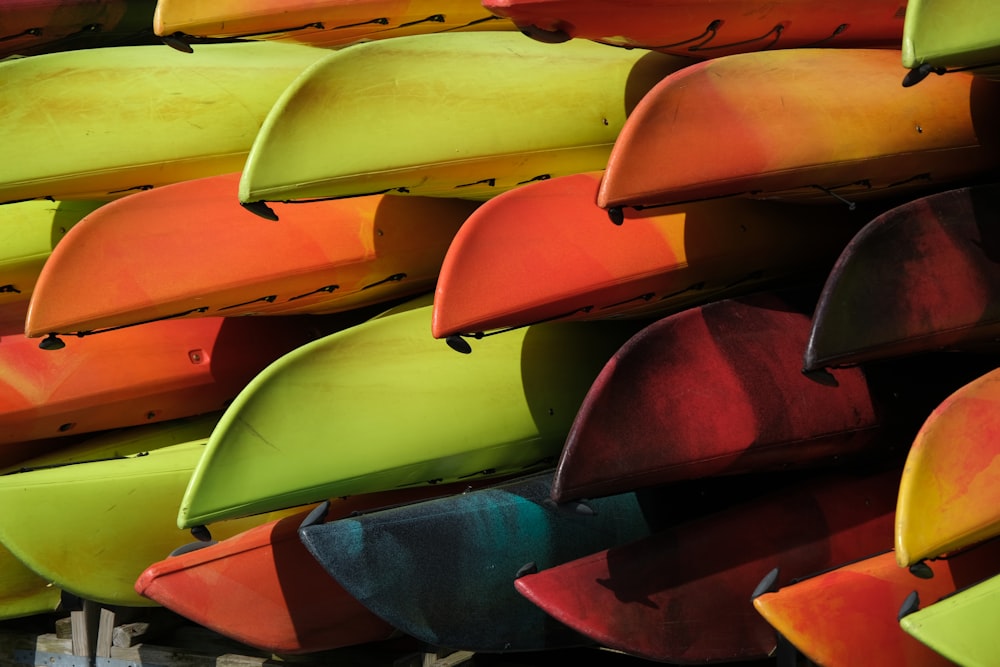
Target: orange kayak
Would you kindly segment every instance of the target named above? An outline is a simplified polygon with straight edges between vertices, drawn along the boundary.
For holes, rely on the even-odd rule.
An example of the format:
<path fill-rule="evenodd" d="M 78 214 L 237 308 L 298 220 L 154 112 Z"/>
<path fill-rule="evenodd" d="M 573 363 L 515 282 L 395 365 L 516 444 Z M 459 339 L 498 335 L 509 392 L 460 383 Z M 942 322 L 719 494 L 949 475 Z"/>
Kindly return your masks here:
<path fill-rule="evenodd" d="M 218 542 L 194 543 L 149 566 L 136 580 L 135 591 L 188 619 L 245 644 L 281 654 L 309 653 L 391 638 L 399 632 L 363 605 L 330 576 L 299 538 L 298 529 L 307 517 L 330 521 L 392 505 L 460 493 L 471 487 L 464 483 L 439 486 L 427 486 L 331 499 L 329 503 L 257 526 Z"/>
<path fill-rule="evenodd" d="M 226 38 L 265 39 L 294 42 L 330 49 L 355 43 L 423 33 L 480 30 L 514 30 L 514 24 L 486 10 L 478 0 L 296 0 L 216 0 L 210 3 L 199 0 L 158 0 L 151 28 L 168 43 L 182 49 L 190 48 L 190 42 L 206 38 Z"/>
<path fill-rule="evenodd" d="M 432 334 L 438 338 L 518 327 L 549 320 L 585 320 L 661 315 L 697 304 L 811 276 L 821 281 L 851 236 L 870 218 L 839 206 L 821 207 L 737 199 L 693 203 L 640 212 L 629 211 L 621 229 L 608 223 L 606 212 L 594 203 L 602 172 L 593 172 L 559 177 L 522 186 L 496 196 L 471 215 L 454 238 L 443 261 L 434 299 Z"/>
<path fill-rule="evenodd" d="M 1000 462 L 998 442 L 1000 431 L 1000 369 L 994 370 L 963 386 L 942 402 L 928 417 L 911 445 L 901 477 L 895 524 L 895 550 L 899 566 L 908 566 L 923 559 L 936 557 L 1000 534 Z"/>
<path fill-rule="evenodd" d="M 921 87 L 903 88 L 900 84 L 900 51 L 865 49 L 792 49 L 731 55 L 695 64 L 667 76 L 644 97 L 626 121 L 611 152 L 597 202 L 620 217 L 620 207 L 661 205 L 723 196 L 741 196 L 833 202 L 907 194 L 988 173 L 1000 166 L 1000 137 L 993 120 L 1000 112 L 1000 83 L 965 74 L 937 78 Z"/>
<path fill-rule="evenodd" d="M 958 590 L 995 575 L 1000 557 L 1000 541 L 993 541 L 948 557 L 928 562 L 917 574 L 897 565 L 893 551 L 889 551 L 794 581 L 775 590 L 765 590 L 754 598 L 753 603 L 758 612 L 800 652 L 817 665 L 879 665 L 885 667 L 943 667 L 955 664 L 899 628 L 897 616 L 908 597 L 915 592 L 923 604 L 930 604 Z"/>
<path fill-rule="evenodd" d="M 48 259 L 39 276 L 25 322 L 25 335 L 84 332 L 131 325 L 165 318 L 342 312 L 432 290 L 449 243 L 476 203 L 457 199 L 384 195 L 296 204 L 274 204 L 281 222 L 267 221 L 242 209 L 237 198 L 239 172 L 174 184 L 134 194 L 106 204 L 75 226 Z"/>
<path fill-rule="evenodd" d="M 877 47 L 898 49 L 902 39 L 906 0 L 857 0 L 833 2 L 821 0 L 631 0 L 483 0 L 483 6 L 498 16 L 509 19 L 525 34 L 541 41 L 559 42 L 574 38 L 582 38 L 627 48 L 642 48 L 692 57 L 711 58 L 743 52 L 816 46 L 851 48 Z"/>
<path fill-rule="evenodd" d="M 324 333 L 319 319 L 303 316 L 283 318 L 210 318 L 164 321 L 67 341 L 65 350 L 39 349 L 39 341 L 16 335 L 0 337 L 0 445 L 135 425 L 195 415 L 223 409 L 256 374 L 275 359 Z"/>

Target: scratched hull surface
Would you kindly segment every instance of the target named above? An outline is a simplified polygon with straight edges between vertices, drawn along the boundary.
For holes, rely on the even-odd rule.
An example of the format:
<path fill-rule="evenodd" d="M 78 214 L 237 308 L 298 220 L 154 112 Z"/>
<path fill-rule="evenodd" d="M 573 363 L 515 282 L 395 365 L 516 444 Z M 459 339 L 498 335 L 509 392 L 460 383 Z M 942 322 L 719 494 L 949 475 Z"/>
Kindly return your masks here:
<path fill-rule="evenodd" d="M 705 476 L 742 474 L 790 468 L 824 466 L 844 457 L 875 458 L 895 455 L 901 438 L 909 442 L 930 410 L 953 390 L 991 367 L 994 357 L 927 358 L 919 364 L 840 369 L 820 377 L 801 373 L 800 355 L 809 330 L 814 291 L 800 289 L 758 294 L 712 303 L 671 315 L 645 327 L 615 353 L 592 384 L 575 418 L 557 466 L 553 497 L 558 501 L 617 492 Z"/>
<path fill-rule="evenodd" d="M 818 46 L 837 48 L 898 48 L 903 31 L 906 0 L 861 0 L 833 3 L 816 0 L 746 1 L 648 0 L 483 0 L 483 6 L 495 14 L 509 19 L 526 34 L 542 41 L 559 41 L 571 38 L 582 38 L 622 47 L 648 49 L 705 59 L 745 52 Z"/>
<path fill-rule="evenodd" d="M 902 60 L 904 67 L 924 71 L 916 73 L 926 77 L 926 72 L 941 73 L 958 69 L 994 79 L 1000 78 L 1000 32 L 996 27 L 1000 18 L 1000 7 L 988 0 L 909 0 L 905 17 L 902 38 Z"/>
<path fill-rule="evenodd" d="M 282 217 L 279 223 L 255 217 L 240 207 L 236 195 L 239 173 L 172 184 L 110 202 L 79 224 L 46 263 L 24 324 L 27 336 L 97 330 L 166 318 L 340 312 L 431 291 L 450 240 L 476 204 L 470 201 L 420 197 L 380 196 L 292 205 L 275 204 Z"/>
<path fill-rule="evenodd" d="M 157 0 L 23 0 L 15 2 L 5 2 L 0 20 L 0 58 L 16 55 L 27 56 L 86 48 L 107 47 L 134 44 L 151 44 L 157 41 L 152 29 L 152 20 Z"/>
<path fill-rule="evenodd" d="M 548 500 L 552 472 L 544 472 L 488 488 L 301 528 L 301 540 L 331 576 L 367 607 L 403 632 L 436 646 L 482 652 L 525 651 L 584 645 L 591 642 L 553 621 L 515 592 L 512 583 L 518 570 L 531 561 L 544 568 L 649 534 L 666 511 L 656 500 L 629 493 L 588 503 L 589 512 L 557 507 Z"/>
<path fill-rule="evenodd" d="M 936 602 L 927 601 L 927 605 L 899 619 L 902 629 L 937 652 L 958 664 L 968 667 L 988 667 L 996 663 L 996 657 L 1000 652 L 1000 641 L 997 636 L 995 620 L 1000 612 L 1000 575 L 995 575 Z"/>
<path fill-rule="evenodd" d="M 186 526 L 339 496 L 466 479 L 514 474 L 553 464 L 581 400 L 602 365 L 637 328 L 626 322 L 551 323 L 523 329 L 495 339 L 464 356 L 430 335 L 431 294 L 404 303 L 380 317 L 316 341 L 278 359 L 257 375 L 231 404 L 212 437 L 180 507 L 178 524 Z"/>
<path fill-rule="evenodd" d="M 371 41 L 427 33 L 488 30 L 514 30 L 514 24 L 487 11 L 478 0 L 314 0 L 292 3 L 269 0 L 200 2 L 196 0 L 158 0 L 152 26 L 156 34 L 188 42 L 193 38 L 245 38 L 296 42 L 318 47 L 333 48 L 364 41 Z"/>
<path fill-rule="evenodd" d="M 996 482 L 1000 469 L 1000 461 L 997 457 L 997 435 L 1000 429 L 1000 370 L 993 370 L 970 382 L 945 399 L 927 418 L 910 448 L 901 480 L 896 519 L 896 553 L 900 566 L 906 566 L 927 558 L 932 558 L 1000 534 L 1000 486 Z"/>
<path fill-rule="evenodd" d="M 65 349 L 40 350 L 38 340 L 14 334 L 0 339 L 0 445 L 65 436 L 167 420 L 220 410 L 264 367 L 278 357 L 329 332 L 307 316 L 296 318 L 208 318 L 159 322 L 67 341 Z"/>
<path fill-rule="evenodd" d="M 134 591 L 135 581 L 147 565 L 190 541 L 190 535 L 175 526 L 176 509 L 190 474 L 202 452 L 205 438 L 120 458 L 90 461 L 28 470 L 0 477 L 0 494 L 3 516 L 0 541 L 31 569 L 60 588 L 85 599 L 108 604 L 138 606 L 154 604 Z M 283 515 L 263 516 L 221 523 L 213 528 L 213 534 L 222 539 Z M 130 540 L 129 549 L 108 548 L 126 540 Z"/>
<path fill-rule="evenodd" d="M 1000 142 L 994 119 L 1000 106 L 1000 84 L 965 74 L 937 77 L 911 89 L 900 86 L 900 51 L 880 49 L 809 49 L 805 48 L 738 54 L 697 63 L 666 77 L 644 97 L 626 122 L 610 155 L 597 202 L 604 208 L 659 205 L 724 196 L 745 196 L 832 203 L 839 197 L 848 200 L 909 196 L 996 171 Z"/>
<path fill-rule="evenodd" d="M 861 473 L 859 469 L 839 472 L 775 492 L 663 530 L 636 541 L 600 551 L 518 578 L 514 583 L 517 591 L 556 619 L 601 644 L 648 660 L 685 664 L 760 659 L 770 656 L 776 645 L 775 632 L 750 603 L 750 595 L 765 573 L 779 566 L 782 582 L 891 548 L 892 538 L 892 511 L 899 472 Z"/>
<path fill-rule="evenodd" d="M 436 338 L 496 330 L 554 319 L 581 320 L 663 315 L 693 305 L 808 277 L 822 279 L 852 235 L 869 219 L 863 211 L 848 211 L 842 206 L 819 207 L 739 199 L 709 201 L 627 213 L 621 227 L 610 224 L 606 212 L 594 203 L 602 172 L 564 176 L 521 186 L 491 199 L 470 216 L 454 238 L 443 261 L 435 295 L 432 331 Z"/>
<path fill-rule="evenodd" d="M 926 562 L 931 576 L 918 576 L 897 564 L 894 553 L 890 551 L 792 582 L 775 590 L 769 590 L 754 598 L 754 606 L 761 615 L 802 654 L 818 665 L 843 665 L 874 664 L 890 666 L 949 666 L 953 663 L 905 633 L 899 626 L 897 615 L 910 594 L 916 592 L 921 600 L 928 604 L 996 573 L 1000 542 L 994 542 L 942 559 Z"/>
<path fill-rule="evenodd" d="M 385 192 L 483 199 L 530 181 L 603 168 L 625 117 L 642 95 L 664 76 L 684 66 L 691 60 L 663 54 L 612 49 L 584 41 L 560 45 L 542 45 L 512 31 L 411 36 L 356 45 L 333 53 L 304 72 L 276 102 L 258 134 L 243 171 L 239 199 L 246 203 L 349 196 Z"/>
<path fill-rule="evenodd" d="M 109 47 L 39 55 L 0 62 L 0 113 L 5 118 L 0 133 L 6 154 L 15 157 L 0 164 L 0 202 L 42 198 L 67 199 L 113 199 L 139 190 L 189 179 L 240 171 L 261 124 L 279 95 L 301 72 L 327 52 L 303 46 L 274 43 L 205 44 L 196 58 L 159 45 Z"/>
<path fill-rule="evenodd" d="M 941 349 L 954 349 L 991 343 L 1000 331 L 1000 240 L 993 230 L 1000 207 L 1000 185 L 983 185 L 955 189 L 915 199 L 890 210 L 872 220 L 847 244 L 829 275 L 816 309 L 803 363 L 806 369 L 847 365 Z"/>

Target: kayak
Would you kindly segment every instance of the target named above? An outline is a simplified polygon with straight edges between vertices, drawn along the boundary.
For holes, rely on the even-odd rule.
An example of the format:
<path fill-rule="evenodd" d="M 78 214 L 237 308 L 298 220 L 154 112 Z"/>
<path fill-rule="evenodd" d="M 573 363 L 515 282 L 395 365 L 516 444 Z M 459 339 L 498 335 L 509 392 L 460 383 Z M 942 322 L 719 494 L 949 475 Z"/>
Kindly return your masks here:
<path fill-rule="evenodd" d="M 326 54 L 325 50 L 290 44 L 253 42 L 204 45 L 195 59 L 161 45 L 122 46 L 77 50 L 0 61 L 0 108 L 4 119 L 0 134 L 7 158 L 0 166 L 0 203 L 31 199 L 114 199 L 134 192 L 185 180 L 241 170 L 261 124 L 278 97 L 303 70 Z"/>
<path fill-rule="evenodd" d="M 253 211 L 274 217 L 265 202 L 357 196 L 384 193 L 486 199 L 523 183 L 603 168 L 625 118 L 645 92 L 665 76 L 689 63 L 689 59 L 662 54 L 611 49 L 586 41 L 553 46 L 538 43 L 512 31 L 415 35 L 365 43 L 332 52 L 305 70 L 275 102 L 258 133 L 243 168 L 238 198 Z"/>
<path fill-rule="evenodd" d="M 343 312 L 420 294 L 432 290 L 451 238 L 478 204 L 466 200 L 384 195 L 292 205 L 276 204 L 282 218 L 279 225 L 250 214 L 238 205 L 237 194 L 239 172 L 168 185 L 117 199 L 87 216 L 66 237 L 42 268 L 24 325 L 26 335 L 87 332 L 170 318 Z"/>
<path fill-rule="evenodd" d="M 647 49 L 705 59 L 752 51 L 810 47 L 853 48 L 899 48 L 907 5 L 906 0 L 853 0 L 830 3 L 819 0 L 714 0 L 710 2 L 697 0 L 483 0 L 483 6 L 494 14 L 509 19 L 526 35 L 545 42 L 560 42 L 573 38 L 582 38 L 624 48 Z"/>
<path fill-rule="evenodd" d="M 333 48 L 357 43 L 417 34 L 460 31 L 497 30 L 513 30 L 515 25 L 487 11 L 478 0 L 314 0 L 291 3 L 272 0 L 231 0 L 206 3 L 195 0 L 158 0 L 151 28 L 168 43 L 182 49 L 193 49 L 191 42 L 208 39 L 246 39 L 296 42 L 316 47 Z"/>
<path fill-rule="evenodd" d="M 986 178 L 1000 166 L 1000 137 L 988 120 L 1000 110 L 1000 84 L 965 74 L 942 77 L 910 89 L 900 87 L 900 52 L 886 49 L 838 49 L 804 48 L 737 54 L 696 63 L 670 75 L 649 91 L 625 122 L 608 160 L 597 203 L 619 215 L 620 208 L 656 206 L 716 197 L 737 196 L 842 204 L 849 208 L 858 201 L 913 196 L 969 179 Z"/>
<path fill-rule="evenodd" d="M 621 228 L 609 225 L 606 212 L 594 203 L 602 172 L 587 172 L 523 185 L 484 202 L 458 230 L 443 260 L 435 292 L 432 332 L 438 338 L 464 334 L 469 337 L 544 321 L 663 316 L 691 306 L 772 286 L 807 280 L 822 280 L 851 236 L 869 219 L 864 211 L 847 211 L 841 206 L 809 206 L 735 198 L 692 203 L 628 213 Z"/>
<path fill-rule="evenodd" d="M 312 342 L 280 357 L 253 378 L 227 408 L 193 474 L 178 513 L 178 525 L 184 527 L 342 496 L 414 486 L 511 475 L 552 466 L 583 396 L 603 364 L 637 327 L 629 322 L 549 323 L 519 330 L 469 354 L 461 354 L 430 335 L 431 294 L 404 303 L 371 320 Z"/>

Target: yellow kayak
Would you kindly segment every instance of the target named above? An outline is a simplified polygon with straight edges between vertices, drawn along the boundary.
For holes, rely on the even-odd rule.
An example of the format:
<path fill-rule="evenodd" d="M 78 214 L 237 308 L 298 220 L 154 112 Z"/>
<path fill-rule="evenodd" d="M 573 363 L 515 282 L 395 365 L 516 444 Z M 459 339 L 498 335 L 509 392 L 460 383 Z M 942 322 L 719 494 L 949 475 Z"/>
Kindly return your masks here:
<path fill-rule="evenodd" d="M 625 117 L 645 92 L 663 77 L 692 61 L 660 53 L 616 49 L 584 40 L 555 45 L 538 43 L 512 31 L 418 35 L 362 44 L 334 52 L 302 73 L 277 101 L 265 121 L 247 159 L 239 189 L 240 201 L 261 208 L 264 202 L 393 193 L 487 199 L 518 184 L 573 173 L 603 169 Z"/>
<path fill-rule="evenodd" d="M 205 45 L 195 57 L 158 45 L 96 48 L 0 61 L 0 141 L 5 159 L 0 164 L 0 203 L 39 198 L 70 199 L 113 199 L 136 191 L 188 179 L 240 170 L 259 128 L 275 100 L 297 75 L 328 51 L 300 45 L 264 42 Z"/>
<path fill-rule="evenodd" d="M 933 558 L 1000 534 L 1000 448 L 996 437 L 1000 430 L 1000 368 L 963 386 L 942 402 L 927 418 L 911 446 L 901 478 L 895 521 L 895 553 L 900 566 L 908 566 L 926 558 Z"/>
<path fill-rule="evenodd" d="M 932 73 L 939 74 L 956 71 L 965 71 L 991 79 L 1000 78 L 1000 4 L 993 0 L 909 0 L 906 7 L 902 39 L 902 65 L 911 70 L 904 78 L 904 86 L 914 85 Z"/>
<path fill-rule="evenodd" d="M 362 41 L 371 41 L 424 33 L 484 30 L 515 30 L 515 24 L 486 10 L 479 0 L 300 0 L 293 3 L 280 0 L 158 0 L 153 19 L 153 31 L 177 48 L 189 49 L 194 38 L 231 38 L 262 39 L 295 42 L 326 48 L 338 47 Z"/>

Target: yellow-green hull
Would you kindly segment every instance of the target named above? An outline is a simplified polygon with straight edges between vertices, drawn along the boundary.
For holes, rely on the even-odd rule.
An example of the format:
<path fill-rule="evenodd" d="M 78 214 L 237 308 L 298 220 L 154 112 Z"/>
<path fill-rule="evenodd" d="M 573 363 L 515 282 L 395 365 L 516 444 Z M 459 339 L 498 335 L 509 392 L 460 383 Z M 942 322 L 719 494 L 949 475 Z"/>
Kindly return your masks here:
<path fill-rule="evenodd" d="M 112 199 L 136 191 L 183 180 L 240 170 L 263 120 L 276 99 L 299 73 L 328 52 L 300 45 L 263 42 L 204 45 L 194 56 L 160 45 L 96 48 L 0 61 L 0 141 L 5 159 L 0 164 L 0 203 L 48 197 L 59 199 Z"/>
<path fill-rule="evenodd" d="M 304 72 L 278 100 L 263 125 L 244 167 L 239 196 L 243 203 L 348 196 L 384 192 L 485 199 L 524 182 L 603 168 L 625 117 L 642 95 L 665 75 L 691 62 L 687 59 L 650 52 L 616 49 L 583 40 L 556 45 L 542 44 L 511 31 L 417 35 L 356 45 L 333 53 Z"/>
<path fill-rule="evenodd" d="M 305 345 L 277 360 L 254 378 L 226 410 L 192 476 L 178 515 L 178 526 L 187 527 L 336 497 L 412 486 L 513 474 L 554 464 L 581 401 L 605 362 L 641 325 L 621 322 L 548 323 L 521 329 L 477 342 L 471 354 L 461 354 L 430 335 L 431 301 L 427 295 L 365 323 Z"/>
<path fill-rule="evenodd" d="M 997 620 L 1000 616 L 1000 574 L 937 601 L 928 600 L 925 607 L 902 617 L 899 622 L 903 630 L 947 658 L 964 667 L 991 667 L 996 665 L 1000 651 L 1000 636 L 997 632 Z"/>
<path fill-rule="evenodd" d="M 902 63 L 905 68 L 942 72 L 948 70 L 961 69 L 993 79 L 1000 78 L 1000 4 L 993 0 L 909 0 L 905 14 L 902 44 Z"/>

